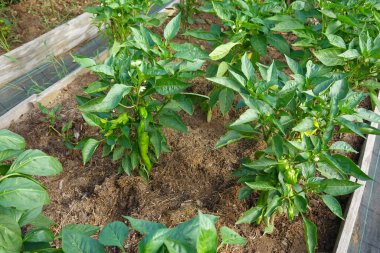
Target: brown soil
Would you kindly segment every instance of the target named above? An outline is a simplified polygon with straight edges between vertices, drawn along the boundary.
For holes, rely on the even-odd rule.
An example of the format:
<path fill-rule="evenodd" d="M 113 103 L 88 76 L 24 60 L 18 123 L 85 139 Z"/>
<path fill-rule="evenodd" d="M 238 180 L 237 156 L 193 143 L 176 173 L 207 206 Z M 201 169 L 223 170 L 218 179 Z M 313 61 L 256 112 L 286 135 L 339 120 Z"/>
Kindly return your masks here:
<path fill-rule="evenodd" d="M 32 40 L 50 30 L 82 13 L 85 8 L 97 2 L 96 0 L 22 0 L 18 3 L 12 5 L 0 11 L 0 17 L 4 16 L 11 21 L 13 25 L 11 35 L 9 42 L 12 49 Z M 0 55 L 6 53 L 0 49 Z"/>

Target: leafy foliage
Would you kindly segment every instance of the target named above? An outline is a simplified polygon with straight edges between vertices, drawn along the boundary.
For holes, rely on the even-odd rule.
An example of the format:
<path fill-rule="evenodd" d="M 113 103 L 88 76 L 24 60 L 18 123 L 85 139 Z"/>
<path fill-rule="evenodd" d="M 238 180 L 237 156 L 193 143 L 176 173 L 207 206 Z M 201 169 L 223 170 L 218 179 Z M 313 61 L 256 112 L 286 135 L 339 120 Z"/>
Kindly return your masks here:
<path fill-rule="evenodd" d="M 161 153 L 169 151 L 165 136 L 162 131 L 165 126 L 185 133 L 188 129 L 177 112 L 182 110 L 189 114 L 193 114 L 193 101 L 202 97 L 184 90 L 192 85 L 188 81 L 202 73 L 200 69 L 208 55 L 202 49 L 190 43 L 180 44 L 171 41 L 179 31 L 181 13 L 168 23 L 164 30 L 164 39 L 142 26 L 138 28 L 131 27 L 133 36 L 129 40 L 122 44 L 115 43 L 111 50 L 110 57 L 102 64 L 98 65 L 90 59 L 76 57 L 75 60 L 99 75 L 101 79 L 89 85 L 84 91 L 89 96 L 77 98 L 84 118 L 89 125 L 99 128 L 101 136 L 101 140 L 93 138 L 85 139 L 80 146 L 82 150 L 84 163 L 88 162 L 94 152 L 102 141 L 103 145 L 103 155 L 111 155 L 113 160 L 122 160 L 120 169 L 130 175 L 136 167 L 142 176 L 147 177 L 152 168 L 155 161 L 160 157 Z"/>

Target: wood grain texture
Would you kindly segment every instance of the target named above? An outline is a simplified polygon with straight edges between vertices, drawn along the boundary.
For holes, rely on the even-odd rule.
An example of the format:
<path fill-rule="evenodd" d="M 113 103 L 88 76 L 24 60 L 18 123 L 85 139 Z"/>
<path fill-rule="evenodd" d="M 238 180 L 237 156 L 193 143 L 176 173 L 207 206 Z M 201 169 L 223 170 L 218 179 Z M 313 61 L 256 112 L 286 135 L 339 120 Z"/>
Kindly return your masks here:
<path fill-rule="evenodd" d="M 358 180 L 352 177 L 351 176 L 350 180 L 355 181 L 362 185 L 362 186 L 353 193 L 347 205 L 346 210 L 345 219 L 342 223 L 338 237 L 335 246 L 334 253 L 346 253 L 352 239 L 352 236 L 362 200 L 366 183 L 365 181 Z M 368 135 L 361 153 L 359 164 L 362 171 L 368 174 L 370 168 L 371 162 L 374 156 L 374 147 L 376 138 L 380 138 L 375 135 Z M 370 124 L 377 129 L 380 124 L 374 123 Z M 379 113 L 377 106 L 374 112 Z M 380 100 L 380 92 L 378 96 Z"/>
<path fill-rule="evenodd" d="M 85 13 L 52 30 L 37 38 L 5 54 L 0 56 L 0 88 L 4 87 L 11 81 L 33 70 L 37 67 L 49 61 L 53 56 L 58 56 L 71 50 L 84 42 L 92 39 L 97 35 L 98 29 L 91 22 L 92 18 L 92 14 Z"/>

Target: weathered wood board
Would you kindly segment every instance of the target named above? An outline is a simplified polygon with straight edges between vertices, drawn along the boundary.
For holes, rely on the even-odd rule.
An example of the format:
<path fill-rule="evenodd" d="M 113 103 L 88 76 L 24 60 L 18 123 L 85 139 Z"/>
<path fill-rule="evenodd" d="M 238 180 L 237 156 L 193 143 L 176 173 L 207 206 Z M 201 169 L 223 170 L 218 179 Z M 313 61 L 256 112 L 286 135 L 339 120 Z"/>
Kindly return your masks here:
<path fill-rule="evenodd" d="M 98 34 L 98 28 L 92 25 L 92 14 L 85 13 L 52 30 L 45 34 L 5 54 L 0 56 L 0 88 L 6 86 L 11 81 L 31 71 L 37 67 L 50 60 L 54 56 L 58 56 L 69 51 L 84 42 L 92 39 Z"/>
<path fill-rule="evenodd" d="M 353 193 L 350 200 L 347 205 L 346 210 L 345 219 L 342 223 L 341 228 L 335 247 L 335 253 L 360 252 L 368 252 L 360 250 L 362 244 L 358 241 L 364 239 L 359 237 L 358 224 L 358 219 L 364 211 L 368 214 L 367 210 L 370 208 L 368 203 L 364 203 L 364 198 L 368 198 L 368 191 L 373 189 L 373 185 L 379 185 L 379 194 L 380 192 L 380 174 L 376 176 L 376 171 L 380 169 L 380 164 L 378 164 L 379 156 L 380 136 L 368 135 L 362 150 L 359 164 L 363 172 L 364 172 L 370 176 L 375 180 L 366 182 L 352 178 L 350 179 L 362 185 L 362 186 Z M 374 220 L 372 225 L 380 229 L 380 224 Z M 372 127 L 379 128 L 379 124 L 376 123 L 372 123 Z M 380 201 L 379 201 L 377 207 L 379 213 L 380 211 Z M 380 233 L 378 234 L 378 240 L 380 246 Z M 379 113 L 379 111 L 376 107 L 375 113 Z M 373 252 L 380 252 L 380 247 L 379 245 L 378 251 Z M 380 196 L 374 196 L 379 200 Z M 379 214 L 379 221 L 380 223 L 380 212 Z M 375 205 L 377 203 L 371 203 Z M 369 220 L 367 221 L 371 222 L 373 221 Z"/>

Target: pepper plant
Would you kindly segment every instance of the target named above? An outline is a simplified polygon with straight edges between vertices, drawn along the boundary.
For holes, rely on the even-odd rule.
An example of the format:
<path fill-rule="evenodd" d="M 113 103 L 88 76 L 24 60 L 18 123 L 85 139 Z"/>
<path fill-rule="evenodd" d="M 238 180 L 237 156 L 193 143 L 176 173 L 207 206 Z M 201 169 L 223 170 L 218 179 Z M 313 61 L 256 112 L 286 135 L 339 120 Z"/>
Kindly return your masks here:
<path fill-rule="evenodd" d="M 367 121 L 380 123 L 380 115 L 363 108 L 358 108 L 359 103 L 369 95 L 364 92 L 352 90 L 347 80 L 347 75 L 308 61 L 305 67 L 290 58 L 286 57 L 288 67 L 292 73 L 289 77 L 273 63 L 269 66 L 258 64 L 259 74 L 257 74 L 247 54 L 242 57 L 240 69 L 229 66 L 228 71 L 224 76 L 208 79 L 238 93 L 242 99 L 240 103 L 248 109 L 235 121 L 227 126 L 229 130 L 215 145 L 219 148 L 244 138 L 262 140 L 266 143 L 265 149 L 255 151 L 255 160 L 243 159 L 241 168 L 233 173 L 239 178 L 239 182 L 245 185 L 240 192 L 239 199 L 246 199 L 254 192 L 259 192 L 259 198 L 251 209 L 244 213 L 237 223 L 266 223 L 265 233 L 273 232 L 275 216 L 285 212 L 292 221 L 296 215 L 302 215 L 308 252 L 314 252 L 317 244 L 315 224 L 307 218 L 308 205 L 310 197 L 319 197 L 336 216 L 343 218 L 341 206 L 335 196 L 346 195 L 361 186 L 349 180 L 350 176 L 363 180 L 371 180 L 345 153 L 356 152 L 349 144 L 343 141 L 333 141 L 334 134 L 349 132 L 364 137 L 365 134 L 380 134 L 380 131 L 370 126 Z"/>
<path fill-rule="evenodd" d="M 99 74 L 100 80 L 89 85 L 84 91 L 89 96 L 78 98 L 79 106 L 84 118 L 89 125 L 99 128 L 100 132 L 100 138 L 89 138 L 78 147 L 82 149 L 84 163 L 87 163 L 100 143 L 104 143 L 103 150 L 103 156 L 111 155 L 113 160 L 122 160 L 121 169 L 129 175 L 136 167 L 142 176 L 147 177 L 153 166 L 162 153 L 169 151 L 165 135 L 162 130 L 165 126 L 185 133 L 188 129 L 177 112 L 182 110 L 189 114 L 193 114 L 193 100 L 203 96 L 183 91 L 191 85 L 188 81 L 202 73 L 200 69 L 208 55 L 198 47 L 189 43 L 181 44 L 172 42 L 180 27 L 181 13 L 168 23 L 164 30 L 164 39 L 142 26 L 138 28 L 131 28 L 134 37 L 123 44 L 116 43 L 111 50 L 109 58 L 102 64 L 98 65 L 91 59 L 75 57 L 77 61 L 94 72 Z"/>
<path fill-rule="evenodd" d="M 32 177 L 35 176 L 52 176 L 62 172 L 62 167 L 58 160 L 45 154 L 45 153 L 39 150 L 25 150 L 25 140 L 20 136 L 6 129 L 1 129 L 0 132 L 0 252 L 16 253 L 29 251 L 29 246 L 32 246 L 37 238 L 48 236 L 52 234 L 48 229 L 44 227 L 49 221 L 46 217 L 41 214 L 43 206 L 49 203 L 49 197 L 47 192 L 42 184 Z M 22 228 L 27 225 L 32 226 L 25 234 Z M 38 228 L 39 224 L 43 224 L 43 227 Z"/>
<path fill-rule="evenodd" d="M 143 23 L 147 25 L 160 26 L 166 17 L 163 13 L 159 13 L 149 16 L 151 9 L 154 5 L 161 6 L 168 2 L 168 0 L 100 0 L 100 6 L 92 7 L 85 9 L 89 13 L 95 14 L 94 21 L 101 31 L 103 28 L 105 33 L 110 40 L 112 45 L 112 41 L 125 41 L 131 34 L 131 27 L 139 23 Z"/>

